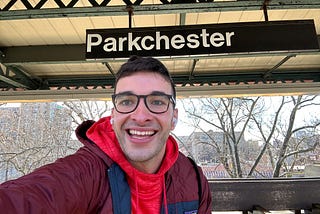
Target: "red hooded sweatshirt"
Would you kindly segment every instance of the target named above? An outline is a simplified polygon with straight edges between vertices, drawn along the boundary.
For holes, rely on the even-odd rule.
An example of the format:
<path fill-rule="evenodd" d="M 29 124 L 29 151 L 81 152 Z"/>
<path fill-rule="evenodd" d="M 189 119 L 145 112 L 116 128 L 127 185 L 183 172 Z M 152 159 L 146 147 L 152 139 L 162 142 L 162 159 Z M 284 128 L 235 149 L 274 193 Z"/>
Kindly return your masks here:
<path fill-rule="evenodd" d="M 131 197 L 132 213 L 160 213 L 162 198 L 167 211 L 166 200 L 166 194 L 164 190 L 165 188 L 165 180 L 164 175 L 177 160 L 179 152 L 177 143 L 171 135 L 166 142 L 166 153 L 160 168 L 156 174 L 148 174 L 137 170 L 129 163 L 121 149 L 117 139 L 110 123 L 110 117 L 106 117 L 101 119 L 92 126 L 87 132 L 88 138 L 95 142 L 100 148 L 103 151 L 124 170 L 131 192 Z"/>

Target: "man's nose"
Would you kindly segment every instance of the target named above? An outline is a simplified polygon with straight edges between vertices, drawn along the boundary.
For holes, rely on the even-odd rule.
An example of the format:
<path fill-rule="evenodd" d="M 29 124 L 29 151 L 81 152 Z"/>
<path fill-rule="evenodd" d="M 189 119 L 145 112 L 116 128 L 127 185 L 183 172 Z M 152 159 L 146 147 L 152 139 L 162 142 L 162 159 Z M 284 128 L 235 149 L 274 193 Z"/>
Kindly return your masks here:
<path fill-rule="evenodd" d="M 151 113 L 147 107 L 144 101 L 144 97 L 143 99 L 141 96 L 137 107 L 133 113 L 132 111 L 132 115 L 133 119 L 134 119 L 138 121 L 145 121 L 150 119 L 150 114 L 151 116 L 150 112 Z"/>

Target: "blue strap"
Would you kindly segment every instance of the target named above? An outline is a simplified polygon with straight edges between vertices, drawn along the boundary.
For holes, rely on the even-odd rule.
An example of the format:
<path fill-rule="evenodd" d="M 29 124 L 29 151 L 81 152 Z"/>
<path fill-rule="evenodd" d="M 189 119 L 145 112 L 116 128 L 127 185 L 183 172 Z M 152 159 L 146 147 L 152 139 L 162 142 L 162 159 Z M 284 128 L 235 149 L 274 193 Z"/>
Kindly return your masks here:
<path fill-rule="evenodd" d="M 115 163 L 111 165 L 111 166 L 108 170 L 108 174 L 111 191 L 112 197 L 113 210 L 113 214 L 131 214 L 131 195 L 129 186 L 124 173 L 120 167 Z"/>

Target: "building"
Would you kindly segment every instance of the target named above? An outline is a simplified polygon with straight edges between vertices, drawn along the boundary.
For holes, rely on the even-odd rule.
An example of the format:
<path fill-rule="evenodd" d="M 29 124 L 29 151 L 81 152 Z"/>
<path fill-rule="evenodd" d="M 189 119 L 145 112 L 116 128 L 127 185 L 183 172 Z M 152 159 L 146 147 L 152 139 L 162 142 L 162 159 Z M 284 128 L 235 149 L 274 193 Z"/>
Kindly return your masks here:
<path fill-rule="evenodd" d="M 228 144 L 231 140 L 229 136 L 222 132 L 217 132 L 210 130 L 207 132 L 194 132 L 189 136 L 179 137 L 180 145 L 180 151 L 189 156 L 192 156 L 196 161 L 202 168 L 205 174 L 208 179 L 217 178 L 229 178 L 230 176 L 222 163 L 222 159 L 230 159 L 230 148 Z M 236 132 L 235 135 L 236 137 L 234 141 L 237 144 L 238 152 L 242 161 L 242 168 L 244 175 L 248 174 L 249 170 L 258 154 L 261 148 L 260 147 L 258 141 L 246 141 L 243 136 L 240 137 L 241 132 Z M 272 177 L 272 168 L 268 165 L 264 159 L 263 159 L 260 165 L 256 167 L 256 171 L 254 171 L 251 177 L 268 178 Z"/>

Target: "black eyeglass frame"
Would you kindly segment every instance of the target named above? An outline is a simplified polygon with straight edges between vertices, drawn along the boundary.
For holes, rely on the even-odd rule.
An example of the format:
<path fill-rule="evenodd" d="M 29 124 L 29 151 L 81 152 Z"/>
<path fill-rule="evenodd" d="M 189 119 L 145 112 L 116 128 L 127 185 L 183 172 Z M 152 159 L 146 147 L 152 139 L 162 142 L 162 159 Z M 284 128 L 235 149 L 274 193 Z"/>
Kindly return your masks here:
<path fill-rule="evenodd" d="M 146 95 L 138 95 L 131 93 L 129 93 L 125 92 L 127 93 L 123 93 L 113 94 L 111 95 L 113 104 L 116 111 L 123 114 L 127 114 L 131 113 L 135 111 L 139 105 L 141 97 L 142 99 L 143 97 L 144 103 L 145 105 L 150 112 L 156 114 L 161 114 L 167 112 L 169 108 L 170 102 L 174 105 L 172 106 L 175 107 L 176 103 L 175 99 L 174 99 L 173 95 L 171 95 L 163 93 L 153 93 Z M 123 112 L 118 110 L 116 104 L 116 97 L 120 95 L 123 95 L 136 96 L 138 99 L 136 106 L 131 111 L 127 112 Z M 169 102 L 165 111 L 159 112 L 155 112 L 150 109 L 147 103 L 147 97 L 150 96 L 157 96 L 157 95 L 161 96 L 165 96 L 168 97 L 169 101 Z"/>

